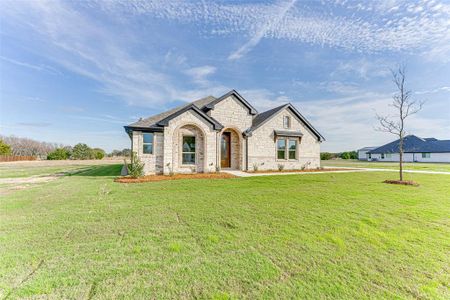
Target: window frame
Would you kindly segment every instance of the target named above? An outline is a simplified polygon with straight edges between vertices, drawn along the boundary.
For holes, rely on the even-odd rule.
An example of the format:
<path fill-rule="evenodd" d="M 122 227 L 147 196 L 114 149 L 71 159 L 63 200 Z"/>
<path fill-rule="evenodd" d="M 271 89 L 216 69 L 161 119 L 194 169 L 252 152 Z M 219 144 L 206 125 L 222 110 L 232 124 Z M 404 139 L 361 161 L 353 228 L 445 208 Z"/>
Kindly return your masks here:
<path fill-rule="evenodd" d="M 278 137 L 276 138 L 275 147 L 275 156 L 277 161 L 297 161 L 298 159 L 298 155 L 299 139 L 297 138 L 282 137 Z M 284 157 L 279 159 L 278 152 L 283 150 L 279 150 L 278 143 L 281 140 L 285 141 L 284 147 Z M 289 149 L 289 145 L 291 141 L 295 142 L 295 158 L 289 158 L 289 154 L 294 151 Z"/>
<path fill-rule="evenodd" d="M 385 156 L 387 158 L 392 158 L 392 153 L 386 153 Z"/>
<path fill-rule="evenodd" d="M 197 140 L 195 135 L 183 134 L 181 140 L 181 165 L 184 166 L 195 166 L 197 162 Z M 193 138 L 194 138 L 194 151 L 192 152 L 188 152 L 184 151 L 184 138 L 188 138 L 186 137 Z M 186 163 L 184 160 L 184 154 L 192 154 L 194 155 L 194 159 L 193 163 Z"/>
<path fill-rule="evenodd" d="M 381 153 L 381 159 L 385 159 L 385 154 L 383 153 Z"/>
<path fill-rule="evenodd" d="M 286 115 L 284 116 L 283 117 L 283 125 L 284 129 L 290 129 L 291 127 L 291 117 Z"/>
<path fill-rule="evenodd" d="M 293 160 L 297 160 L 298 141 L 298 139 L 288 139 L 287 149 L 288 147 L 287 159 L 293 161 Z M 292 140 L 295 144 L 295 149 L 292 151 L 290 148 L 290 143 Z M 294 158 L 290 158 L 291 151 L 292 152 L 294 152 Z"/>
<path fill-rule="evenodd" d="M 142 137 L 142 151 L 143 155 L 153 155 L 154 153 L 154 148 L 155 136 L 153 132 L 143 132 Z M 151 142 L 145 142 L 145 135 L 152 135 Z M 145 152 L 145 146 L 147 145 L 151 145 L 151 153 Z"/>
<path fill-rule="evenodd" d="M 422 157 L 423 158 L 431 158 L 431 153 L 429 152 L 423 152 L 421 153 Z"/>
<path fill-rule="evenodd" d="M 286 160 L 287 145 L 287 141 L 288 139 L 284 137 L 281 137 L 276 139 L 276 159 L 279 160 Z M 284 150 L 280 150 L 279 145 L 279 141 L 284 141 Z M 279 151 L 284 151 L 284 158 L 279 158 L 278 153 L 279 155 Z"/>

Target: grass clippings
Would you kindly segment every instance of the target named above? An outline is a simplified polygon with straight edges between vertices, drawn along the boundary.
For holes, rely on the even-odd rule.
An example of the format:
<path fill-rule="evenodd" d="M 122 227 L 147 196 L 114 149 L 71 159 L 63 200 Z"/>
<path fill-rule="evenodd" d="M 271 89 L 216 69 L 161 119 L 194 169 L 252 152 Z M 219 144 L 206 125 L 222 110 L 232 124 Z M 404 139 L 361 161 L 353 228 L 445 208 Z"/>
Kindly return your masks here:
<path fill-rule="evenodd" d="M 345 171 L 356 170 L 358 169 L 342 168 L 322 168 L 318 169 L 312 169 L 296 170 L 294 169 L 278 171 L 280 170 L 268 170 L 248 171 L 244 171 L 247 173 L 301 173 L 320 172 L 326 172 L 341 171 Z"/>
<path fill-rule="evenodd" d="M 149 175 L 137 178 L 128 177 L 120 177 L 115 179 L 114 182 L 125 183 L 138 183 L 153 182 L 169 180 L 193 179 L 226 179 L 238 177 L 228 173 L 198 173 L 196 174 L 175 174 L 171 176 L 165 175 Z"/>
<path fill-rule="evenodd" d="M 411 180 L 405 181 L 404 179 L 403 181 L 397 180 L 386 180 L 382 182 L 384 183 L 391 184 L 406 185 L 415 186 L 419 186 L 419 184 L 418 183 Z"/>

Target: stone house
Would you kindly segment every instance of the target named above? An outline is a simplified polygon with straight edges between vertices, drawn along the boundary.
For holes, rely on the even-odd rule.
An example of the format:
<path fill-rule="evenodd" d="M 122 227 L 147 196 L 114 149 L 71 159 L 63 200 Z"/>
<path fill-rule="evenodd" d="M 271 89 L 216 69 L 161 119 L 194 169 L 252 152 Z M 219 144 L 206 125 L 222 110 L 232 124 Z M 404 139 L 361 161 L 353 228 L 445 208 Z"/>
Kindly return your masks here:
<path fill-rule="evenodd" d="M 251 170 L 275 170 L 282 164 L 285 170 L 294 169 L 316 168 L 320 166 L 320 145 L 324 138 L 300 113 L 293 105 L 289 103 L 264 112 L 260 113 L 245 99 L 237 91 L 233 90 L 218 98 L 209 96 L 151 117 L 143 119 L 124 127 L 131 139 L 131 148 L 145 164 L 144 170 L 145 174 L 158 174 L 202 172 L 214 172 L 220 169 Z"/>

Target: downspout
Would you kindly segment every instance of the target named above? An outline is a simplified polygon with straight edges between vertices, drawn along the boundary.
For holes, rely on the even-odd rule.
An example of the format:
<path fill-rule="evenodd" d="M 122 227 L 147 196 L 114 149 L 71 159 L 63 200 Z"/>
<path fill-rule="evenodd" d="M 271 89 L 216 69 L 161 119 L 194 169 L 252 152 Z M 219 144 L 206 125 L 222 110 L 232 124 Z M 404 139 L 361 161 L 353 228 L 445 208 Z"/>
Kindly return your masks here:
<path fill-rule="evenodd" d="M 216 170 L 220 168 L 219 161 L 219 149 L 220 151 L 219 146 L 219 131 L 216 131 Z"/>
<path fill-rule="evenodd" d="M 245 157 L 246 163 L 246 171 L 250 170 L 248 168 L 248 136 L 245 136 L 246 146 L 246 159 Z"/>

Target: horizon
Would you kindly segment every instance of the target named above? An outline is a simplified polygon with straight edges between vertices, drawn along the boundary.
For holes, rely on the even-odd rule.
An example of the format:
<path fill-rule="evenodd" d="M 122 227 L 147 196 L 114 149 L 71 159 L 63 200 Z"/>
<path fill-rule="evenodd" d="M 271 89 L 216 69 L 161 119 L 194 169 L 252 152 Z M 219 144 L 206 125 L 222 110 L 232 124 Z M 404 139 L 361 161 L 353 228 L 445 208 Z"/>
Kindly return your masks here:
<path fill-rule="evenodd" d="M 24 2 L 4 1 L 0 3 L 1 35 L 0 73 L 1 135 L 10 135 L 72 146 L 80 142 L 109 151 L 130 147 L 130 141 L 122 126 L 209 95 L 218 97 L 233 88 L 261 112 L 288 102 L 292 103 L 327 140 L 321 144 L 321 152 L 353 151 L 367 146 L 380 146 L 396 139 L 393 135 L 375 131 L 376 113 L 387 114 L 395 89 L 390 70 L 403 62 L 407 65 L 407 88 L 413 91 L 413 99 L 427 100 L 422 110 L 407 121 L 408 133 L 424 138 L 450 140 L 450 4 L 438 1 L 423 1 L 415 3 L 393 0 L 373 3 L 337 1 L 327 3 L 288 1 L 149 2 L 131 1 L 48 2 L 44 1 Z"/>

